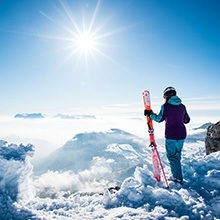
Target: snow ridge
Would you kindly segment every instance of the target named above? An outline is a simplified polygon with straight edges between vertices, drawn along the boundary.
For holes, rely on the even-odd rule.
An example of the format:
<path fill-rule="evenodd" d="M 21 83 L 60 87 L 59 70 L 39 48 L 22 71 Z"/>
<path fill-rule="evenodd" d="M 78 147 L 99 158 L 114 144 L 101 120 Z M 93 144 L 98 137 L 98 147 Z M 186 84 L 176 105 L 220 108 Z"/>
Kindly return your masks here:
<path fill-rule="evenodd" d="M 22 206 L 23 202 L 33 199 L 35 194 L 33 186 L 31 177 L 32 171 L 32 166 L 29 159 L 33 154 L 35 148 L 31 145 L 24 146 L 23 144 L 19 145 L 9 144 L 5 141 L 0 140 L 0 145 L 0 220 L 13 219 L 29 219 L 34 216 L 32 212 Z"/>

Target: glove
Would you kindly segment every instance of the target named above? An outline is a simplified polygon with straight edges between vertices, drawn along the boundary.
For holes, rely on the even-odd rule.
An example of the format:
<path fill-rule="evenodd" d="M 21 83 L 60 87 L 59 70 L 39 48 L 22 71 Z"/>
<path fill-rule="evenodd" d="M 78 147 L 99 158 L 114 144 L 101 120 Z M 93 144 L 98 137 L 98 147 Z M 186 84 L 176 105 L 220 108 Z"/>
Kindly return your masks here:
<path fill-rule="evenodd" d="M 153 115 L 153 111 L 151 110 L 150 110 L 145 109 L 144 111 L 144 115 L 149 117 L 152 113 Z"/>

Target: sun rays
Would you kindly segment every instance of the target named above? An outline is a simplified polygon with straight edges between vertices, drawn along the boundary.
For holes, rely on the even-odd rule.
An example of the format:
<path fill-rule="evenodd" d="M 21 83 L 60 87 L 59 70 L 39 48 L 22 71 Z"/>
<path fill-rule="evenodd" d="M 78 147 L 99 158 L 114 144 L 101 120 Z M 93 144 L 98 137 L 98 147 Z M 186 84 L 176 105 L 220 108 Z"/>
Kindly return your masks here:
<path fill-rule="evenodd" d="M 95 57 L 101 56 L 113 61 L 113 59 L 106 53 L 105 48 L 112 46 L 107 40 L 107 38 L 123 30 L 122 29 L 110 30 L 106 31 L 106 24 L 98 22 L 97 16 L 100 9 L 101 1 L 99 0 L 95 6 L 92 14 L 89 18 L 89 15 L 79 17 L 79 12 L 76 13 L 67 3 L 62 0 L 59 0 L 60 5 L 64 16 L 69 21 L 66 23 L 61 20 L 55 19 L 43 12 L 40 12 L 42 16 L 52 23 L 54 27 L 59 28 L 61 31 L 55 35 L 47 34 L 37 36 L 51 40 L 57 40 L 62 41 L 63 45 L 65 45 L 62 49 L 68 50 L 66 58 L 63 59 L 65 63 L 73 60 L 78 64 L 82 62 L 87 65 L 89 61 L 97 58 Z"/>

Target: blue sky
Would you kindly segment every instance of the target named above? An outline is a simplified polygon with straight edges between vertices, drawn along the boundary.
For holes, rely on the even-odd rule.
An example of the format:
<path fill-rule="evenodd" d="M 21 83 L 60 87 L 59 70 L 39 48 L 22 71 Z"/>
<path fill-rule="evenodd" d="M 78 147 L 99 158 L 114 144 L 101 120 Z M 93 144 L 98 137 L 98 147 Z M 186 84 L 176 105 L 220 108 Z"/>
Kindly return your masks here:
<path fill-rule="evenodd" d="M 220 64 L 220 2 L 216 0 L 193 0 L 177 1 L 171 0 L 164 1 L 145 0 L 105 0 L 101 1 L 69 0 L 64 1 L 48 0 L 0 0 L 0 76 L 1 80 L 0 95 L 2 106 L 0 113 L 7 113 L 35 111 L 56 111 L 60 109 L 68 109 L 76 107 L 86 108 L 111 104 L 121 104 L 141 102 L 141 92 L 145 89 L 149 89 L 154 97 L 162 97 L 162 91 L 167 86 L 174 86 L 183 100 L 191 98 L 219 98 Z M 79 47 L 79 40 L 73 43 L 70 39 L 75 37 L 78 29 L 82 32 L 84 26 L 86 32 L 89 28 L 92 23 L 90 31 L 96 40 L 89 52 Z"/>

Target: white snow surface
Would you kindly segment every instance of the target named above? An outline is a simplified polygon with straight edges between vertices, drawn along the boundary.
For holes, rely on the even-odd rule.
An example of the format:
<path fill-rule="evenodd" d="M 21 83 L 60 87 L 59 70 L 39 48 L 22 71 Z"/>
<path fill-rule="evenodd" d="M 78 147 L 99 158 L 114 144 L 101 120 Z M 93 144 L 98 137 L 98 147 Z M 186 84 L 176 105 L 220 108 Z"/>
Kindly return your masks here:
<path fill-rule="evenodd" d="M 0 220 L 19 219 L 58 219 L 62 220 L 83 219 L 178 219 L 220 219 L 220 195 L 219 191 L 220 187 L 220 151 L 205 157 L 204 136 L 204 130 L 191 134 L 184 147 L 182 161 L 184 176 L 184 183 L 182 186 L 174 183 L 170 183 L 170 190 L 166 189 L 163 181 L 158 183 L 153 179 L 151 166 L 150 149 L 142 149 L 142 144 L 138 139 L 134 141 L 135 137 L 128 133 L 116 129 L 106 133 L 104 137 L 108 137 L 111 143 L 112 131 L 114 134 L 111 145 L 103 140 L 100 143 L 104 153 L 100 155 L 100 148 L 92 148 L 92 158 L 90 163 L 82 169 L 52 170 L 45 172 L 38 176 L 33 173 L 32 157 L 34 150 L 33 145 L 20 145 L 10 144 L 0 140 Z M 133 167 L 120 182 L 121 188 L 114 193 L 110 193 L 106 188 L 118 184 L 113 178 L 121 176 L 120 168 L 124 169 L 128 165 Z M 94 145 L 95 141 L 89 142 L 88 138 L 97 136 L 96 143 L 104 133 L 90 133 L 82 133 L 76 137 L 81 137 L 78 149 L 83 151 L 83 141 Z M 158 146 L 159 151 L 168 177 L 170 173 L 169 168 L 164 149 L 162 146 Z M 122 137 L 123 133 L 123 140 L 131 140 L 127 143 L 115 143 L 116 139 Z M 69 142 L 68 149 L 76 143 L 74 139 Z M 122 166 L 126 161 L 126 166 Z M 80 156 L 78 160 L 80 164 Z"/>

